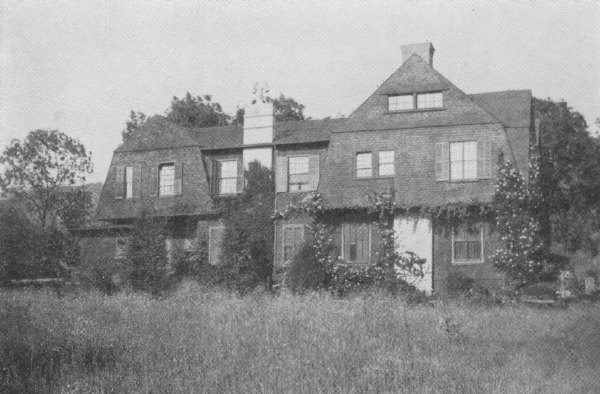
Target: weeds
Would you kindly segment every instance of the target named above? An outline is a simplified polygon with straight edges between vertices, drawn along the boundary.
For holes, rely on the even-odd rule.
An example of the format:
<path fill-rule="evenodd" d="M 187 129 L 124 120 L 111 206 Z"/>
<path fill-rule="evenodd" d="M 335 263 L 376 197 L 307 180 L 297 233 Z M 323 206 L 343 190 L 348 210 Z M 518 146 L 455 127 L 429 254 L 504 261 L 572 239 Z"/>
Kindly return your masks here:
<path fill-rule="evenodd" d="M 411 305 L 395 298 L 374 294 L 341 299 L 322 293 L 294 296 L 284 293 L 277 297 L 256 291 L 243 299 L 227 293 L 211 292 L 194 284 L 186 283 L 171 297 L 161 300 L 139 295 L 118 294 L 109 298 L 91 293 L 57 298 L 33 291 L 8 291 L 1 294 L 0 311 L 0 393 L 188 393 L 317 392 L 534 393 L 598 392 L 597 369 L 600 364 L 600 309 L 594 304 L 571 307 L 567 310 L 540 310 L 514 306 L 479 308 L 439 301 L 434 308 Z"/>

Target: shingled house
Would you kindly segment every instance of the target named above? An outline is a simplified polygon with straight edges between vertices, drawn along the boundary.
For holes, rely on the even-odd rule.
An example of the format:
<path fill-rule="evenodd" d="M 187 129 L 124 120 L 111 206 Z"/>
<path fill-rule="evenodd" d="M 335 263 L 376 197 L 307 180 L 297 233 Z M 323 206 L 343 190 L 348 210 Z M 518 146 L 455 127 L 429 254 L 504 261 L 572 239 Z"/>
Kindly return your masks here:
<path fill-rule="evenodd" d="M 168 248 L 194 249 L 199 242 L 208 242 L 210 264 L 219 264 L 223 226 L 213 209 L 213 197 L 241 193 L 244 183 L 243 172 L 248 163 L 256 160 L 273 169 L 276 176 L 276 209 L 295 202 L 311 191 L 318 191 L 331 208 L 357 207 L 366 204 L 365 193 L 394 187 L 398 205 L 403 207 L 438 206 L 455 202 L 490 202 L 496 181 L 496 162 L 499 156 L 511 159 L 527 179 L 529 159 L 529 141 L 534 132 L 531 105 L 532 98 L 529 90 L 466 94 L 433 68 L 434 47 L 429 43 L 402 46 L 402 64 L 349 118 L 275 123 L 272 104 L 258 100 L 246 110 L 244 126 L 229 126 L 191 130 L 171 123 L 161 116 L 150 117 L 136 138 L 122 144 L 114 153 L 111 165 L 100 199 L 96 217 L 103 225 L 85 230 L 83 239 L 84 261 L 88 264 L 118 263 L 126 252 L 128 228 L 143 207 L 149 207 L 155 215 L 170 217 L 172 226 Z M 435 224 L 426 219 L 413 220 L 398 214 L 394 223 L 400 251 L 411 251 L 426 259 L 425 276 L 417 285 L 424 290 L 441 290 L 449 272 L 461 272 L 489 286 L 497 285 L 502 278 L 491 266 L 489 255 L 499 246 L 497 237 L 484 222 L 472 232 L 460 227 L 448 235 L 434 231 Z M 334 239 L 340 255 L 349 263 L 372 264 L 377 250 L 378 231 L 375 226 L 357 216 L 347 216 L 339 228 Z M 305 219 L 288 219 L 275 224 L 275 263 L 279 264 L 291 258 L 305 237 Z"/>

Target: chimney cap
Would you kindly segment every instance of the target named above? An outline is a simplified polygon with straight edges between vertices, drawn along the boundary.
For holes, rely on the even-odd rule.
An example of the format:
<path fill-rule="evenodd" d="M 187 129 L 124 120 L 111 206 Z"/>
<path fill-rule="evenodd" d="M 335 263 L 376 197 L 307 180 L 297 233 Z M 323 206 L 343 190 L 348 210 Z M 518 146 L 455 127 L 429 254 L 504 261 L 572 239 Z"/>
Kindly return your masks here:
<path fill-rule="evenodd" d="M 401 46 L 402 58 L 402 63 L 404 63 L 414 54 L 418 55 L 433 68 L 433 56 L 435 49 L 430 41 L 422 43 L 409 44 Z"/>

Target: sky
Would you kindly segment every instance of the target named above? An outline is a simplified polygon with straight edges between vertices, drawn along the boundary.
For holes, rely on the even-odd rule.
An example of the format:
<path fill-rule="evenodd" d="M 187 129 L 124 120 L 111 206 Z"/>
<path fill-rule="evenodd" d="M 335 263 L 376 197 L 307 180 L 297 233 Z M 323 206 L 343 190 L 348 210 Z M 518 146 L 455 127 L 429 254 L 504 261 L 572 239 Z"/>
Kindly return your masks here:
<path fill-rule="evenodd" d="M 105 181 L 112 154 L 121 142 L 121 134 L 131 109 L 149 114 L 164 114 L 174 96 L 211 94 L 232 115 L 238 106 L 250 102 L 253 83 L 266 80 L 274 97 L 282 93 L 306 105 L 305 115 L 318 118 L 351 114 L 384 80 L 402 65 L 401 45 L 429 41 L 435 46 L 434 67 L 467 94 L 530 88 L 536 98 L 563 99 L 585 116 L 591 132 L 599 131 L 594 119 L 600 117 L 600 1 L 354 1 L 261 1 L 257 0 L 235 1 L 51 1 L 3 0 L 0 4 L 0 151 L 14 138 L 22 139 L 33 129 L 57 129 L 80 140 L 92 154 L 95 170 L 88 182 Z"/>

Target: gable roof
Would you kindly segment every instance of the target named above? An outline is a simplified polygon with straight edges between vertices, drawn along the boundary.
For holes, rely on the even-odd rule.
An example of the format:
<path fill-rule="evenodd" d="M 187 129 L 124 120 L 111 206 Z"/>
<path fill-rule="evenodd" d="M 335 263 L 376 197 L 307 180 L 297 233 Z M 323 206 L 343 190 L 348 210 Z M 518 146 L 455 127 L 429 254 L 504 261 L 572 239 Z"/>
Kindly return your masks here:
<path fill-rule="evenodd" d="M 336 131 L 340 132 L 396 129 L 473 124 L 479 124 L 500 123 L 500 120 L 473 100 L 427 63 L 418 54 L 414 54 L 397 70 L 356 110 L 352 113 L 345 124 Z M 387 100 L 389 95 L 435 91 L 444 91 L 444 107 L 438 109 L 420 110 L 389 113 L 387 109 Z"/>

